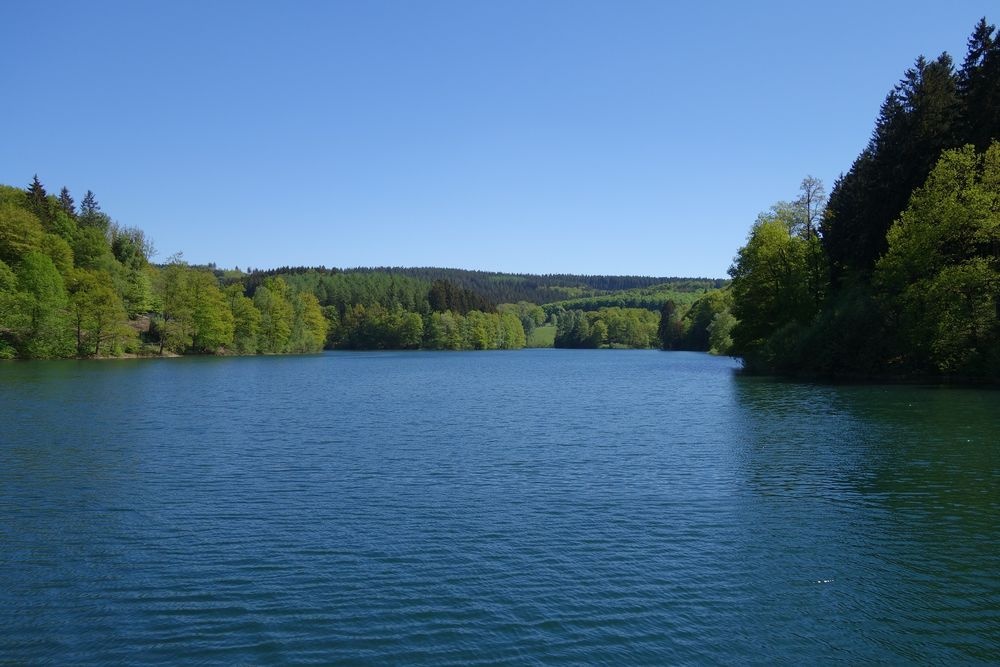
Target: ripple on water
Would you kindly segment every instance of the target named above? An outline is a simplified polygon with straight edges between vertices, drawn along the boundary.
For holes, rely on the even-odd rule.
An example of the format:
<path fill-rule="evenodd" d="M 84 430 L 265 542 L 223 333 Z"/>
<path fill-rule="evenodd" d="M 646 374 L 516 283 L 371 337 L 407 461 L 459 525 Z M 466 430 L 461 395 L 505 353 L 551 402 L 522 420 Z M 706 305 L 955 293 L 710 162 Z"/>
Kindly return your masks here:
<path fill-rule="evenodd" d="M 13 662 L 109 662 L 481 664 L 503 662 L 633 663 L 1000 662 L 999 514 L 998 393 L 905 387 L 825 387 L 734 376 L 732 361 L 689 353 L 527 351 L 509 354 L 330 354 L 298 358 L 188 359 L 129 364 L 17 364 L 0 368 L 0 462 L 0 656 Z"/>

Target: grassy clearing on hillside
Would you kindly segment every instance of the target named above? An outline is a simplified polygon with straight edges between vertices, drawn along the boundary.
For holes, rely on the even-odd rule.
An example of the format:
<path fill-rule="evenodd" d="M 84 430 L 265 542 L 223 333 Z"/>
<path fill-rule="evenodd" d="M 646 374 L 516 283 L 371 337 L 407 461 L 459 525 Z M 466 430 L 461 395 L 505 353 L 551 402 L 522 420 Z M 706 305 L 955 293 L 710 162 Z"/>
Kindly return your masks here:
<path fill-rule="evenodd" d="M 535 328 L 527 339 L 527 347 L 535 348 L 546 347 L 554 347 L 554 341 L 556 333 L 556 327 L 553 325 L 547 325 Z"/>

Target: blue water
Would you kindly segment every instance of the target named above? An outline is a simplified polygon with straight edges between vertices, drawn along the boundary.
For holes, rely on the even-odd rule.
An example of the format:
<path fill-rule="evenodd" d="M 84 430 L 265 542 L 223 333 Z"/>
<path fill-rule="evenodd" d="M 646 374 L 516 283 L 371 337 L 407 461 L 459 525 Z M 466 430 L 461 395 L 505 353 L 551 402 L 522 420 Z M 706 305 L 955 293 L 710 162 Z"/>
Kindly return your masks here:
<path fill-rule="evenodd" d="M 691 352 L 530 350 L 488 353 L 336 353 L 299 357 L 0 364 L 0 663 L 376 664 L 595 663 L 613 664 L 1000 663 L 1000 392 L 919 387 L 836 387 L 777 382 L 737 375 L 733 361 Z"/>

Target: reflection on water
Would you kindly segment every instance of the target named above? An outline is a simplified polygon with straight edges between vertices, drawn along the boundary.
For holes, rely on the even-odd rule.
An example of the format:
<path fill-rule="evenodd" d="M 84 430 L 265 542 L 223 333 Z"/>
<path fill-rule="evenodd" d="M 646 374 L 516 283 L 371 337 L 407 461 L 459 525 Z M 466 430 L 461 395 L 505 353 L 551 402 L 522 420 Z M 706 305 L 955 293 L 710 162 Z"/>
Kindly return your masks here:
<path fill-rule="evenodd" d="M 822 386 L 737 377 L 734 386 L 745 422 L 743 441 L 748 489 L 759 504 L 745 523 L 755 522 L 761 531 L 779 536 L 792 525 L 812 548 L 773 553 L 776 570 L 827 583 L 832 617 L 854 619 L 849 633 L 816 619 L 818 628 L 834 629 L 824 641 L 845 651 L 864 646 L 858 657 L 879 655 L 869 652 L 873 646 L 888 648 L 883 659 L 929 660 L 996 660 L 1000 613 L 1000 552 L 995 548 L 1000 534 L 1000 393 L 965 389 L 899 386 Z M 759 536 L 748 540 L 758 546 Z"/>

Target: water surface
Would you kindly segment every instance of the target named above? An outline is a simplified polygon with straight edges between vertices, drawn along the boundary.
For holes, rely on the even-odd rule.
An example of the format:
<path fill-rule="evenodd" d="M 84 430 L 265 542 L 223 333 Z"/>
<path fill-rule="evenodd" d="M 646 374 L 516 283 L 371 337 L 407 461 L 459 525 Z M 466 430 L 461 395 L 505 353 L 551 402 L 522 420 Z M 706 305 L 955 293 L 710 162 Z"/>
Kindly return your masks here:
<path fill-rule="evenodd" d="M 528 350 L 510 353 L 337 353 L 300 357 L 0 364 L 0 663 L 368 663 L 389 664 L 570 663 L 988 663 L 1000 660 L 1000 392 L 895 386 L 836 387 L 777 382 L 734 374 L 734 361 L 690 353 Z"/>

